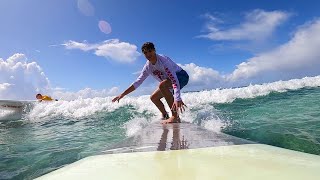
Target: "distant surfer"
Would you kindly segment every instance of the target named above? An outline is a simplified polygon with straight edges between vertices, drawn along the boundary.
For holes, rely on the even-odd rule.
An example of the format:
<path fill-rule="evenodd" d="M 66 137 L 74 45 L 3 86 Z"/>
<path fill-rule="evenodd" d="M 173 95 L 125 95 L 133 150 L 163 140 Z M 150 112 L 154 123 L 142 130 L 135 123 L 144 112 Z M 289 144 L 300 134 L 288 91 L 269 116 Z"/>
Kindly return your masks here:
<path fill-rule="evenodd" d="M 114 98 L 112 102 L 118 101 L 128 94 L 132 92 L 139 87 L 148 76 L 151 75 L 160 82 L 158 87 L 153 93 L 150 98 L 153 103 L 155 104 L 162 114 L 163 120 L 165 120 L 161 123 L 168 123 L 181 122 L 177 111 L 183 112 L 185 109 L 185 105 L 182 100 L 180 90 L 187 84 L 189 80 L 189 76 L 185 70 L 184 70 L 174 62 L 170 58 L 163 55 L 157 54 L 153 42 L 147 42 L 143 44 L 141 49 L 145 56 L 147 60 L 148 60 L 144 66 L 140 75 L 135 82 L 121 94 Z M 166 111 L 164 105 L 160 100 L 163 96 L 166 100 L 167 104 L 171 107 L 172 116 L 170 118 Z"/>
<path fill-rule="evenodd" d="M 37 98 L 40 102 L 43 101 L 59 101 L 57 99 L 53 99 L 49 96 L 45 95 L 43 95 L 39 93 L 39 94 L 36 95 L 36 100 Z"/>

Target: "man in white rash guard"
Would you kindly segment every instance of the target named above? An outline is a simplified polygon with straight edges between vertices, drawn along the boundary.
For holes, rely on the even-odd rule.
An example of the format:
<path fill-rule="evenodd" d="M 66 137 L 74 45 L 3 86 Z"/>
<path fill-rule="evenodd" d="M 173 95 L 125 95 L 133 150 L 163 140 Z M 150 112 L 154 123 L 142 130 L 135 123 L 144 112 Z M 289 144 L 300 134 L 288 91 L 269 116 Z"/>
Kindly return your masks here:
<path fill-rule="evenodd" d="M 113 99 L 112 102 L 118 101 L 128 94 L 132 92 L 139 87 L 146 78 L 151 75 L 160 82 L 158 87 L 153 93 L 150 98 L 153 103 L 155 104 L 162 114 L 163 119 L 162 123 L 171 123 L 180 122 L 178 111 L 180 110 L 181 114 L 185 109 L 185 105 L 182 100 L 180 90 L 189 82 L 189 77 L 186 71 L 185 71 L 168 57 L 163 55 L 157 54 L 153 42 L 147 42 L 143 44 L 141 49 L 145 56 L 147 60 L 148 60 L 144 66 L 140 75 L 134 83 L 122 93 Z M 170 118 L 166 111 L 164 105 L 160 100 L 160 99 L 164 97 L 169 107 L 171 107 L 172 116 Z"/>

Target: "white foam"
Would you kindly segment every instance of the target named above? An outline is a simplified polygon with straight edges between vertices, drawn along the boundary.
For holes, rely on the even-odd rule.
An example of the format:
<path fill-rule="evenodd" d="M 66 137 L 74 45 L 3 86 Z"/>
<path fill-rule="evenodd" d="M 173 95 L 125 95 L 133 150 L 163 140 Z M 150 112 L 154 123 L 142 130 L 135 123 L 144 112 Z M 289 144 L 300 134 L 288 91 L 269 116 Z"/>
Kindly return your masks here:
<path fill-rule="evenodd" d="M 212 103 L 229 103 L 233 101 L 237 98 L 252 98 L 269 94 L 271 92 L 283 92 L 289 90 L 293 90 L 305 87 L 320 87 L 320 76 L 308 77 L 301 79 L 295 79 L 287 81 L 280 81 L 272 83 L 257 85 L 251 85 L 247 87 L 227 89 L 219 89 L 196 92 L 191 92 L 182 94 L 183 101 L 188 107 L 185 113 L 180 115 L 183 121 L 198 123 L 202 126 L 210 130 L 219 131 L 227 121 L 220 119 L 217 115 Z M 142 113 L 147 112 L 156 116 L 149 119 L 145 117 L 134 117 L 124 125 L 129 137 L 138 131 L 151 121 L 159 121 L 160 117 L 160 113 L 155 106 L 150 100 L 148 95 L 136 97 L 128 96 L 124 98 L 118 103 L 112 103 L 111 101 L 113 97 L 100 98 L 76 99 L 78 100 L 69 101 L 45 102 L 37 103 L 26 117 L 32 121 L 43 121 L 47 119 L 53 119 L 59 117 L 73 118 L 80 119 L 84 117 L 92 115 L 98 112 L 112 112 L 120 107 L 127 105 L 131 105 L 135 108 L 137 112 Z M 167 112 L 170 108 L 166 105 Z"/>
<path fill-rule="evenodd" d="M 147 119 L 143 118 L 133 118 L 133 119 L 125 123 L 123 127 L 126 129 L 126 134 L 127 136 L 131 136 L 138 132 L 139 131 L 148 124 L 148 123 Z"/>
<path fill-rule="evenodd" d="M 220 103 L 229 103 L 233 101 L 237 98 L 245 99 L 250 98 L 255 98 L 255 97 L 267 95 L 272 92 L 284 92 L 288 90 L 294 90 L 299 89 L 305 87 L 320 87 L 320 75 L 315 77 L 308 77 L 301 79 L 294 79 L 287 81 L 280 81 L 258 85 L 250 85 L 246 87 L 239 88 L 219 89 L 198 92 L 188 93 L 184 94 L 183 99 L 185 103 L 194 105 L 195 104 Z"/>
<path fill-rule="evenodd" d="M 21 119 L 22 117 L 22 111 L 19 109 L 0 109 L 0 121 L 13 120 Z"/>

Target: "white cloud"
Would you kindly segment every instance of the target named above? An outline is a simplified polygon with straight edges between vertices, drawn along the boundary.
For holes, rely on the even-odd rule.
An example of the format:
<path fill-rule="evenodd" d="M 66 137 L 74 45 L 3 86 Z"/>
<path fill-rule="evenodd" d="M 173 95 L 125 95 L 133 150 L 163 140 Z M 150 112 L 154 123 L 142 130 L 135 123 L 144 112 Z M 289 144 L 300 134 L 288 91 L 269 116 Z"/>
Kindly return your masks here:
<path fill-rule="evenodd" d="M 236 40 L 234 41 L 243 40 L 262 40 L 270 36 L 274 32 L 275 28 L 289 18 L 290 14 L 286 12 L 280 11 L 272 11 L 268 12 L 260 9 L 256 9 L 251 12 L 247 13 L 245 17 L 245 21 L 228 29 L 222 29 L 217 26 L 218 23 L 222 23 L 223 21 L 209 14 L 205 14 L 207 15 L 203 16 L 210 20 L 207 24 L 207 29 L 209 33 L 205 35 L 201 35 L 197 37 L 208 38 L 212 40 Z"/>
<path fill-rule="evenodd" d="M 61 44 L 67 48 L 65 49 L 79 49 L 83 51 L 87 51 L 96 49 L 99 46 L 94 44 L 93 45 L 89 44 L 85 41 L 83 43 L 70 40 L 69 41 L 63 44 Z M 51 46 L 53 46 L 52 44 Z"/>
<path fill-rule="evenodd" d="M 319 19 L 301 26 L 290 41 L 275 49 L 269 52 L 263 53 L 244 62 L 238 65 L 236 70 L 232 74 L 228 76 L 228 80 L 233 81 L 246 80 L 257 81 L 257 79 L 261 79 L 265 78 L 275 80 L 282 78 L 288 79 L 289 78 L 295 78 L 301 76 L 319 75 L 320 71 L 320 53 L 319 49 L 320 45 L 320 21 Z"/>
<path fill-rule="evenodd" d="M 127 62 L 132 62 L 136 60 L 140 55 L 140 54 L 137 50 L 137 46 L 126 42 L 121 42 L 117 39 L 111 39 L 105 41 L 101 43 L 94 44 L 90 44 L 84 41 L 83 43 L 70 40 L 62 45 L 66 47 L 66 49 L 79 49 L 83 51 L 88 51 L 93 50 L 95 55 L 105 57 L 105 58 L 124 63 Z"/>
<path fill-rule="evenodd" d="M 52 88 L 48 79 L 40 66 L 35 62 L 29 62 L 24 54 L 15 54 L 6 60 L 0 59 L 0 99 L 23 100 L 34 100 L 37 93 L 49 95 L 54 98 L 66 100 L 71 100 L 78 99 L 79 97 L 83 98 L 104 97 L 116 95 L 118 92 L 118 88 L 114 87 L 109 89 L 98 90 L 94 90 L 90 88 L 86 88 L 77 92 L 69 92 L 62 88 Z"/>
<path fill-rule="evenodd" d="M 209 20 L 210 21 L 206 24 L 209 25 L 213 25 L 221 23 L 224 23 L 224 21 L 219 18 L 214 16 L 209 13 L 207 13 L 201 16 Z"/>
<path fill-rule="evenodd" d="M 223 82 L 223 78 L 219 73 L 219 72 L 214 70 L 211 68 L 197 66 L 197 65 L 193 63 L 189 63 L 191 64 L 179 65 L 185 70 L 186 70 L 189 76 L 188 90 L 196 90 L 209 89 L 219 87 L 223 84 L 220 83 Z"/>
<path fill-rule="evenodd" d="M 41 68 L 36 62 L 32 62 L 28 63 L 25 55 L 21 54 L 15 54 L 6 60 L 0 59 L 0 99 L 34 99 L 35 94 L 38 92 L 48 92 L 50 89 L 50 84 L 48 79 L 45 75 Z"/>

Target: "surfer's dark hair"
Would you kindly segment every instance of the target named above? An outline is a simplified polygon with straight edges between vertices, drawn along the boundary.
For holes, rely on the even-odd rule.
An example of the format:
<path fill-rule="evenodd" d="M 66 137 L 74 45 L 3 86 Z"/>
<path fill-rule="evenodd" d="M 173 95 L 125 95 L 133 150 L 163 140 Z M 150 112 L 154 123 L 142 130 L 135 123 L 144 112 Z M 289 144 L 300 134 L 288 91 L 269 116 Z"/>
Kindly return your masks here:
<path fill-rule="evenodd" d="M 42 94 L 39 93 L 35 95 L 37 96 L 36 97 Z"/>
<path fill-rule="evenodd" d="M 155 50 L 155 47 L 153 43 L 151 42 L 145 42 L 142 46 L 141 48 L 142 52 L 146 50 Z"/>

